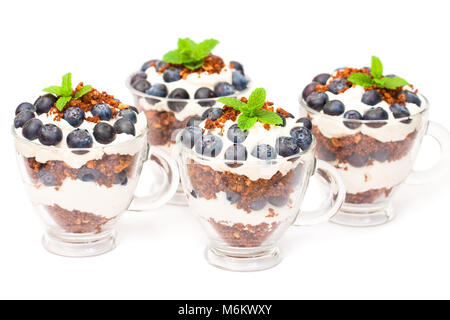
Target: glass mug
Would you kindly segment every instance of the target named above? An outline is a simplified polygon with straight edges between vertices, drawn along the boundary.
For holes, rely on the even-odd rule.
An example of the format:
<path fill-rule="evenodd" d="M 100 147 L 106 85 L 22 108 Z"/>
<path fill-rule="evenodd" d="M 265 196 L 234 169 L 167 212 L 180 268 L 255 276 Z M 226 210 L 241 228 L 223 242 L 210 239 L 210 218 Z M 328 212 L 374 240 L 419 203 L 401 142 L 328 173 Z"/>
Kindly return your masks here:
<path fill-rule="evenodd" d="M 223 104 L 217 101 L 219 97 L 203 99 L 179 99 L 153 96 L 137 90 L 131 85 L 131 81 L 138 72 L 134 72 L 126 81 L 126 85 L 132 94 L 134 101 L 134 105 L 138 108 L 139 112 L 143 112 L 146 116 L 149 125 L 148 140 L 150 145 L 159 148 L 167 153 L 174 158 L 178 156 L 176 148 L 176 137 L 179 131 L 186 127 L 188 121 L 193 121 L 202 122 L 201 118 L 203 113 L 210 108 L 222 108 Z M 187 206 L 186 200 L 180 184 L 176 194 L 169 202 L 169 204 Z M 228 97 L 236 97 L 244 95 L 252 85 L 250 80 L 247 76 L 248 84 L 246 89 L 238 91 Z"/>
<path fill-rule="evenodd" d="M 182 184 L 190 209 L 199 219 L 209 238 L 209 243 L 205 255 L 210 264 L 223 269 L 235 271 L 253 271 L 271 268 L 280 262 L 280 252 L 277 246 L 278 241 L 291 225 L 309 225 L 326 221 L 337 213 L 345 198 L 345 187 L 336 170 L 325 162 L 316 159 L 314 155 L 315 145 L 314 139 L 308 150 L 287 158 L 271 160 L 262 160 L 255 158 L 251 160 L 230 162 L 230 160 L 218 159 L 199 154 L 181 143 L 181 134 L 176 138 L 180 155 L 179 164 Z M 314 173 L 318 173 L 329 189 L 329 201 L 316 211 L 304 212 L 300 210 L 309 180 Z"/>
<path fill-rule="evenodd" d="M 345 202 L 340 211 L 331 221 L 340 224 L 351 226 L 372 226 L 382 224 L 392 220 L 395 215 L 391 205 L 392 196 L 402 183 L 420 184 L 432 181 L 447 169 L 450 152 L 450 136 L 447 130 L 438 124 L 428 120 L 429 114 L 429 102 L 424 96 L 420 95 L 422 103 L 420 112 L 406 118 L 382 120 L 366 120 L 344 119 L 321 113 L 309 107 L 300 96 L 299 100 L 301 109 L 306 112 L 313 125 L 312 131 L 316 138 L 318 145 L 316 151 L 317 158 L 327 162 L 336 167 L 345 183 L 347 191 Z M 441 157 L 437 164 L 431 169 L 424 171 L 414 171 L 413 167 L 424 135 L 428 135 L 434 138 L 440 145 Z"/>
<path fill-rule="evenodd" d="M 51 253 L 72 257 L 83 257 L 99 255 L 112 250 L 115 246 L 115 226 L 121 215 L 128 209 L 134 211 L 151 210 L 163 205 L 175 194 L 179 179 L 176 162 L 159 150 L 151 150 L 147 144 L 147 131 L 125 143 L 85 149 L 73 149 L 42 145 L 19 136 L 13 128 L 17 159 L 25 187 L 35 210 L 42 220 L 45 230 L 43 245 Z M 150 158 L 156 161 L 147 161 L 148 165 L 159 166 L 160 178 L 144 196 L 139 197 L 134 195 L 144 163 Z"/>

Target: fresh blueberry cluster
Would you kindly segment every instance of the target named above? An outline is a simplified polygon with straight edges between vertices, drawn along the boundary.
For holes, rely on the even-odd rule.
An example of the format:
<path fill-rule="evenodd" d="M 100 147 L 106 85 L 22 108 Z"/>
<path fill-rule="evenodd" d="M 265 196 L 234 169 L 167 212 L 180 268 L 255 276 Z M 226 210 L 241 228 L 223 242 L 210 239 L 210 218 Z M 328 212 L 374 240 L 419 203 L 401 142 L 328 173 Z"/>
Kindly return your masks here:
<path fill-rule="evenodd" d="M 368 123 L 365 125 L 376 128 L 382 126 L 386 123 L 381 120 L 387 120 L 389 116 L 387 111 L 381 107 L 375 107 L 378 103 L 382 102 L 382 95 L 376 90 L 368 90 L 361 96 L 361 102 L 372 107 L 362 114 L 355 110 L 350 110 L 346 111 L 345 105 L 339 100 L 329 100 L 328 96 L 325 92 L 315 91 L 317 85 L 326 85 L 331 75 L 329 74 L 320 74 L 313 78 L 312 82 L 305 87 L 302 93 L 302 97 L 309 107 L 319 112 L 323 111 L 324 114 L 335 116 L 343 115 L 344 119 L 355 120 L 371 120 L 382 121 L 375 123 Z M 328 83 L 328 91 L 334 94 L 338 94 L 343 90 L 351 86 L 350 82 L 343 78 L 337 78 Z M 394 103 L 389 108 L 395 118 L 408 118 L 411 114 L 405 105 Z M 410 91 L 404 90 L 397 94 L 404 94 L 406 98 L 406 102 L 415 104 L 421 107 L 421 100 L 416 94 Z M 343 121 L 344 125 L 351 129 L 357 129 L 362 125 L 357 121 Z M 402 123 L 410 123 L 412 119 L 405 119 Z M 385 77 L 392 77 L 390 75 Z"/>
<path fill-rule="evenodd" d="M 45 124 L 35 116 L 41 114 L 48 113 L 57 100 L 56 96 L 47 94 L 38 98 L 34 104 L 26 102 L 19 104 L 15 111 L 15 115 L 14 124 L 15 128 L 22 128 L 22 135 L 30 141 L 38 139 L 41 144 L 48 146 L 54 146 L 60 143 L 63 138 L 63 131 L 56 125 L 51 123 Z M 101 122 L 96 124 L 93 130 L 93 135 L 96 141 L 102 144 L 108 144 L 115 140 L 116 134 L 124 133 L 132 135 L 136 134 L 134 125 L 137 121 L 137 115 L 138 111 L 135 107 L 130 107 L 122 110 L 118 113 L 118 117 L 113 126 L 106 122 Z M 69 107 L 64 110 L 62 121 L 67 121 L 72 127 L 76 128 L 67 135 L 66 140 L 68 147 L 73 148 L 91 148 L 94 140 L 88 130 L 77 128 L 87 119 L 84 110 L 78 107 Z M 105 121 L 111 120 L 113 116 L 113 109 L 110 105 L 103 103 L 98 103 L 93 108 L 91 112 L 93 116 L 98 116 L 100 120 Z"/>
<path fill-rule="evenodd" d="M 191 98 L 188 92 L 182 88 L 177 88 L 169 92 L 167 86 L 163 83 L 156 83 L 152 85 L 147 79 L 146 69 L 151 68 L 158 70 L 167 66 L 167 63 L 155 59 L 146 62 L 142 65 L 141 70 L 133 75 L 131 79 L 131 84 L 133 88 L 139 91 L 155 97 L 177 99 L 183 100 Z M 215 85 L 214 90 L 206 87 L 201 87 L 196 90 L 193 98 L 204 100 L 198 103 L 204 107 L 210 107 L 215 104 L 215 100 L 206 100 L 220 97 L 233 95 L 237 91 L 244 90 L 248 85 L 248 80 L 246 79 L 243 66 L 239 62 L 231 61 L 234 70 L 232 73 L 232 83 L 224 82 L 220 82 Z M 165 83 L 169 83 L 181 80 L 181 69 L 176 67 L 170 66 L 164 70 L 162 76 Z M 168 106 L 173 112 L 181 112 L 188 103 L 180 101 L 169 101 Z M 146 99 L 151 105 L 160 101 L 157 99 L 148 98 Z"/>
<path fill-rule="evenodd" d="M 308 118 L 299 118 L 296 122 L 300 125 L 291 129 L 289 137 L 279 137 L 276 142 L 275 146 L 264 144 L 259 144 L 252 149 L 251 155 L 256 158 L 263 160 L 267 160 L 276 159 L 278 155 L 285 157 L 293 156 L 299 153 L 303 150 L 307 150 L 312 142 L 312 136 L 311 132 L 312 124 Z M 202 129 L 199 126 L 201 120 L 197 118 L 195 122 L 190 119 L 187 126 L 182 132 L 180 137 L 182 144 L 189 148 L 193 148 L 199 154 L 210 157 L 216 157 L 221 153 L 223 146 L 223 142 L 220 137 L 208 132 L 204 134 Z M 237 124 L 233 124 L 228 130 L 225 137 L 234 144 L 224 151 L 224 157 L 227 165 L 234 168 L 242 165 L 242 162 L 247 160 L 248 154 L 247 150 L 243 143 L 247 138 L 250 132 L 241 130 Z M 211 119 L 217 119 L 222 113 L 222 109 L 211 108 L 209 112 L 202 118 L 205 119 L 211 116 Z"/>

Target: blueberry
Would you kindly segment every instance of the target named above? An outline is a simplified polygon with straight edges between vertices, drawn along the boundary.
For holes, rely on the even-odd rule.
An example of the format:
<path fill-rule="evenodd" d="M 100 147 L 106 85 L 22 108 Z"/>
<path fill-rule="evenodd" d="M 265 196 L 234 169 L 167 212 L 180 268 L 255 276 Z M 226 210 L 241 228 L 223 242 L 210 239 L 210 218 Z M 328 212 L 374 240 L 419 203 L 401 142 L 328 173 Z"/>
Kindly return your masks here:
<path fill-rule="evenodd" d="M 103 122 L 101 122 L 96 124 L 93 130 L 93 134 L 96 140 L 97 141 L 102 144 L 108 144 L 115 140 L 116 136 L 116 133 L 114 127 L 113 127 L 107 123 Z"/>
<path fill-rule="evenodd" d="M 199 197 L 200 197 L 200 196 L 196 190 L 194 189 L 193 189 L 190 194 L 191 194 L 192 197 L 196 199 Z"/>
<path fill-rule="evenodd" d="M 97 103 L 93 108 L 91 112 L 94 116 L 97 116 L 101 119 L 99 120 L 109 121 L 112 117 L 113 114 L 111 106 L 105 103 Z"/>
<path fill-rule="evenodd" d="M 184 145 L 189 148 L 192 148 L 197 140 L 202 136 L 202 129 L 198 127 L 191 126 L 186 128 L 185 128 L 181 134 L 181 135 L 180 139 L 183 144 Z"/>
<path fill-rule="evenodd" d="M 324 147 L 320 148 L 320 145 L 317 151 L 318 158 L 322 159 L 320 160 L 329 161 L 327 162 L 335 161 L 337 158 L 337 154 L 331 151 Z"/>
<path fill-rule="evenodd" d="M 158 61 L 155 65 L 155 69 L 158 73 L 160 69 L 166 67 L 167 65 L 167 63 L 163 61 Z"/>
<path fill-rule="evenodd" d="M 130 83 L 132 84 L 138 80 L 143 79 L 147 79 L 147 74 L 144 72 L 142 71 L 140 71 L 136 73 L 131 77 Z"/>
<path fill-rule="evenodd" d="M 81 125 L 85 118 L 85 114 L 83 110 L 81 108 L 77 107 L 70 107 L 65 110 L 63 117 L 70 125 L 74 127 L 78 127 Z"/>
<path fill-rule="evenodd" d="M 136 113 L 133 109 L 129 108 L 125 108 L 127 109 L 122 109 L 118 114 L 119 117 L 122 117 L 127 118 L 132 121 L 133 124 L 137 123 L 137 118 Z"/>
<path fill-rule="evenodd" d="M 180 71 L 181 71 L 180 69 L 173 67 L 169 67 L 164 71 L 163 76 L 164 81 L 169 83 L 177 81 L 181 79 Z"/>
<path fill-rule="evenodd" d="M 14 119 L 14 124 L 15 128 L 17 128 L 21 127 L 29 120 L 35 117 L 35 116 L 34 112 L 26 110 L 25 110 L 16 115 Z"/>
<path fill-rule="evenodd" d="M 208 108 L 202 115 L 202 119 L 204 120 L 208 118 L 209 119 L 213 121 L 214 121 L 221 117 L 223 113 L 222 109 L 218 108 Z"/>
<path fill-rule="evenodd" d="M 340 115 L 345 112 L 345 107 L 343 103 L 341 101 L 337 100 L 331 100 L 326 103 L 323 108 L 323 112 L 326 114 L 335 116 Z"/>
<path fill-rule="evenodd" d="M 265 144 L 260 144 L 255 147 L 251 153 L 254 157 L 258 158 L 263 160 L 276 159 L 277 156 L 276 151 L 272 146 Z"/>
<path fill-rule="evenodd" d="M 176 88 L 170 93 L 168 97 L 174 99 L 188 99 L 190 98 L 188 92 L 184 89 L 180 88 Z M 168 106 L 171 110 L 175 112 L 179 112 L 182 111 L 187 104 L 187 102 L 168 101 Z"/>
<path fill-rule="evenodd" d="M 383 162 L 387 160 L 389 156 L 388 152 L 387 152 L 382 149 L 378 149 L 377 151 L 372 152 L 370 156 L 374 159 L 380 162 Z"/>
<path fill-rule="evenodd" d="M 16 109 L 15 111 L 15 115 L 19 114 L 21 112 L 26 110 L 29 111 L 34 112 L 35 110 L 35 108 L 33 104 L 26 102 L 22 102 L 24 103 L 19 104 Z"/>
<path fill-rule="evenodd" d="M 399 119 L 397 118 L 402 118 L 409 117 L 410 115 L 410 113 L 408 109 L 404 106 L 400 104 L 395 103 L 390 106 L 390 109 L 393 114 L 394 118 Z M 411 122 L 411 119 L 407 119 L 407 120 L 400 121 L 407 124 Z"/>
<path fill-rule="evenodd" d="M 126 185 L 128 181 L 128 178 L 126 173 L 123 169 L 121 172 L 114 174 L 114 184 Z"/>
<path fill-rule="evenodd" d="M 123 133 L 135 136 L 136 132 L 135 131 L 135 127 L 132 121 L 128 118 L 119 118 L 114 124 L 114 129 L 117 134 L 121 134 Z"/>
<path fill-rule="evenodd" d="M 45 124 L 39 129 L 38 134 L 38 138 L 40 142 L 44 145 L 50 146 L 58 144 L 62 139 L 62 131 L 60 128 L 53 124 Z"/>
<path fill-rule="evenodd" d="M 268 198 L 268 202 L 272 205 L 277 207 L 281 207 L 287 204 L 289 197 L 287 196 L 271 196 Z"/>
<path fill-rule="evenodd" d="M 43 185 L 48 186 L 55 186 L 57 185 L 57 181 L 55 176 L 50 172 L 46 170 L 40 170 L 38 173 L 38 179 Z"/>
<path fill-rule="evenodd" d="M 282 114 L 278 113 L 277 113 L 280 118 L 281 118 L 282 122 L 283 123 L 276 126 L 278 126 L 285 127 L 286 125 L 286 119 Z"/>
<path fill-rule="evenodd" d="M 99 170 L 86 167 L 85 165 L 78 170 L 78 174 L 77 175 L 78 179 L 84 182 L 88 182 L 97 181 L 99 178 L 101 174 L 101 173 Z"/>
<path fill-rule="evenodd" d="M 362 155 L 357 153 L 353 153 L 349 156 L 348 156 L 346 160 L 353 166 L 356 167 L 362 167 L 366 164 L 369 159 L 369 155 Z"/>
<path fill-rule="evenodd" d="M 383 77 L 393 78 L 397 76 L 393 74 L 388 74 L 390 75 L 386 75 Z"/>
<path fill-rule="evenodd" d="M 228 201 L 232 204 L 234 204 L 238 202 L 242 199 L 242 197 L 240 193 L 231 191 L 227 191 L 226 193 L 226 197 Z"/>
<path fill-rule="evenodd" d="M 316 92 L 312 92 L 306 99 L 306 102 L 309 107 L 315 110 L 320 112 L 325 104 L 327 103 L 329 99 L 327 94 L 323 92 L 314 91 Z"/>
<path fill-rule="evenodd" d="M 312 125 L 311 121 L 307 118 L 305 117 L 301 117 L 303 118 L 299 118 L 296 122 L 297 123 L 301 123 L 303 126 L 304 127 L 308 129 L 308 130 L 312 130 Z"/>
<path fill-rule="evenodd" d="M 140 79 L 142 78 L 138 79 L 134 82 L 132 83 L 132 87 L 138 91 L 142 92 L 146 92 L 149 88 L 150 90 L 151 84 L 145 79 Z"/>
<path fill-rule="evenodd" d="M 327 82 L 330 77 L 330 74 L 326 73 L 322 73 L 313 78 L 312 82 L 316 82 L 322 85 L 326 85 Z"/>
<path fill-rule="evenodd" d="M 195 143 L 195 150 L 196 152 L 205 156 L 211 157 L 215 157 L 221 152 L 223 145 L 223 144 L 220 138 L 216 136 L 211 134 L 207 134 L 199 138 Z"/>
<path fill-rule="evenodd" d="M 137 114 L 139 114 L 139 110 L 135 107 L 133 106 L 129 106 L 129 108 L 135 112 Z"/>
<path fill-rule="evenodd" d="M 227 162 L 227 165 L 233 168 L 237 167 L 242 165 L 242 163 L 237 163 L 235 162 L 243 161 L 247 160 L 247 151 L 245 147 L 241 144 L 235 144 L 226 149 L 224 156 L 225 160 L 230 160 L 234 162 L 230 162 L 232 163 Z"/>
<path fill-rule="evenodd" d="M 378 91 L 374 90 L 369 90 L 364 93 L 361 100 L 363 103 L 368 105 L 373 106 L 381 102 L 382 101 L 382 97 L 380 93 Z"/>
<path fill-rule="evenodd" d="M 190 118 L 187 122 L 186 127 L 198 127 L 203 120 L 202 118 L 197 116 L 194 116 Z"/>
<path fill-rule="evenodd" d="M 302 98 L 305 100 L 313 91 L 314 93 L 316 86 L 320 83 L 315 82 L 311 82 L 311 83 L 307 85 L 304 89 L 302 93 Z"/>
<path fill-rule="evenodd" d="M 358 111 L 354 110 L 350 110 L 346 112 L 345 112 L 343 117 L 346 119 L 362 120 L 363 118 L 363 117 Z M 343 122 L 345 126 L 351 129 L 356 129 L 360 127 L 361 125 L 361 123 L 357 121 L 353 122 L 351 121 L 345 121 Z"/>
<path fill-rule="evenodd" d="M 333 93 L 336 94 L 337 94 L 342 90 L 349 87 L 349 85 L 346 79 L 344 78 L 339 78 L 332 80 L 328 87 L 328 90 Z"/>
<path fill-rule="evenodd" d="M 233 124 L 228 130 L 227 135 L 228 139 L 234 143 L 241 143 L 246 139 L 248 135 L 248 131 L 243 131 L 243 130 L 239 128 L 237 124 Z"/>
<path fill-rule="evenodd" d="M 152 64 L 156 64 L 155 65 L 159 62 L 161 61 L 157 59 L 152 59 L 154 60 L 150 60 L 144 63 L 141 67 L 141 71 L 146 71 Z"/>
<path fill-rule="evenodd" d="M 36 118 L 32 118 L 25 122 L 22 129 L 22 135 L 29 140 L 34 140 L 38 137 L 38 133 L 40 129 L 43 125 L 42 121 Z"/>
<path fill-rule="evenodd" d="M 68 146 L 71 148 L 88 148 L 92 147 L 93 143 L 93 139 L 88 130 L 84 129 L 76 129 L 67 135 L 66 141 Z"/>
<path fill-rule="evenodd" d="M 372 108 L 368 110 L 364 113 L 363 118 L 365 120 L 371 120 L 375 121 L 380 120 L 387 120 L 388 118 L 388 113 L 383 108 L 379 107 L 375 108 Z M 367 123 L 366 125 L 373 128 L 377 128 L 382 126 L 386 124 L 386 122 L 379 122 L 375 123 Z"/>
<path fill-rule="evenodd" d="M 265 199 L 259 199 L 250 204 L 250 206 L 249 206 L 251 210 L 256 211 L 260 210 L 264 208 L 267 202 Z"/>
<path fill-rule="evenodd" d="M 246 89 L 248 85 L 248 81 L 245 77 L 244 75 L 237 71 L 236 71 L 232 73 L 232 83 L 234 87 L 238 90 L 242 90 Z"/>
<path fill-rule="evenodd" d="M 163 84 L 159 83 L 155 83 L 151 88 L 146 91 L 147 94 L 160 97 L 166 97 L 168 93 L 167 87 Z"/>
<path fill-rule="evenodd" d="M 276 145 L 276 149 L 279 155 L 283 157 L 288 157 L 299 153 L 300 149 L 298 144 L 295 138 L 289 137 L 281 137 L 277 139 Z"/>
<path fill-rule="evenodd" d="M 243 75 L 245 75 L 243 66 L 242 65 L 242 64 L 236 61 L 230 61 L 231 64 L 233 69 L 235 69 L 235 70 L 240 72 Z"/>
<path fill-rule="evenodd" d="M 54 104 L 56 103 L 57 99 L 54 95 L 50 94 L 46 94 L 46 95 L 41 96 L 36 100 L 34 104 L 37 114 L 39 115 L 43 113 L 47 113 Z"/>
<path fill-rule="evenodd" d="M 416 106 L 421 106 L 422 101 L 420 99 L 416 94 L 410 91 L 406 90 L 403 91 L 399 93 L 402 94 L 404 94 L 406 97 L 406 102 L 408 103 L 412 103 L 418 105 Z"/>
<path fill-rule="evenodd" d="M 214 89 L 214 91 L 217 97 L 228 96 L 234 94 L 235 90 L 233 86 L 229 83 L 225 82 L 220 82 L 218 83 L 217 83 Z"/>
<path fill-rule="evenodd" d="M 194 98 L 197 99 L 203 99 L 214 98 L 217 96 L 216 95 L 213 90 L 210 89 L 206 87 L 200 87 L 195 93 Z M 198 102 L 199 104 L 200 105 L 204 107 L 209 107 L 214 105 L 215 103 L 215 101 L 213 100 L 211 101 L 204 101 Z"/>
<path fill-rule="evenodd" d="M 312 135 L 310 130 L 304 127 L 295 127 L 290 130 L 290 136 L 295 139 L 295 141 L 299 147 L 303 150 L 304 150 L 308 149 L 312 142 Z"/>

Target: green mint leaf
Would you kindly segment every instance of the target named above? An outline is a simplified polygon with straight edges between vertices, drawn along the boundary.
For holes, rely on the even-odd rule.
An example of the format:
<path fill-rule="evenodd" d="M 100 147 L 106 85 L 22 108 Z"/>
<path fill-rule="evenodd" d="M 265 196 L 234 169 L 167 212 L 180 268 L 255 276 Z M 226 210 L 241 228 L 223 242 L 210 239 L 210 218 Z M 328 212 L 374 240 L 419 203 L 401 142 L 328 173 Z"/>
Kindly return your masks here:
<path fill-rule="evenodd" d="M 251 94 L 248 100 L 248 105 L 250 109 L 254 112 L 261 109 L 264 106 L 266 97 L 266 90 L 263 88 L 256 88 Z"/>
<path fill-rule="evenodd" d="M 64 96 L 71 96 L 72 94 L 72 85 L 71 78 L 72 74 L 70 73 L 66 73 L 62 78 L 62 84 L 61 86 L 64 91 L 63 97 Z"/>
<path fill-rule="evenodd" d="M 349 76 L 347 80 L 357 85 L 359 85 L 363 87 L 370 87 L 374 85 L 374 81 L 369 75 L 362 73 L 353 73 L 353 74 Z"/>
<path fill-rule="evenodd" d="M 76 92 L 73 98 L 75 100 L 80 98 L 92 90 L 92 86 L 88 85 L 85 86 L 84 86 L 77 92 Z"/>
<path fill-rule="evenodd" d="M 195 70 L 201 67 L 204 63 L 204 59 L 200 59 L 202 60 L 191 62 L 185 62 L 184 65 L 187 68 L 191 70 Z"/>
<path fill-rule="evenodd" d="M 247 104 L 236 98 L 223 97 L 216 100 L 218 101 L 237 110 L 242 112 L 243 108 L 244 110 L 248 108 Z"/>
<path fill-rule="evenodd" d="M 45 92 L 51 93 L 56 95 L 57 96 L 63 96 L 65 94 L 65 90 L 62 87 L 58 86 L 51 86 L 44 89 L 42 90 Z"/>
<path fill-rule="evenodd" d="M 257 121 L 257 117 L 252 117 L 242 113 L 239 117 L 237 123 L 238 127 L 242 130 L 245 131 L 253 127 L 254 125 Z"/>
<path fill-rule="evenodd" d="M 58 99 L 56 103 L 56 107 L 59 111 L 63 111 L 63 110 L 65 106 L 72 98 L 71 96 L 63 96 Z"/>
<path fill-rule="evenodd" d="M 402 78 L 398 77 L 391 78 L 387 77 L 383 77 L 385 78 L 380 79 L 380 83 L 379 86 L 384 88 L 391 89 L 393 90 L 399 88 L 397 87 L 402 87 L 409 84 L 407 81 Z"/>
<path fill-rule="evenodd" d="M 372 60 L 371 71 L 372 76 L 376 79 L 381 77 L 383 73 L 383 66 L 381 61 L 378 57 L 374 56 L 372 56 Z"/>
<path fill-rule="evenodd" d="M 165 54 L 162 60 L 167 63 L 177 64 L 181 64 L 183 63 L 183 59 L 181 53 L 178 51 L 180 50 L 173 50 Z"/>
<path fill-rule="evenodd" d="M 202 58 L 206 57 L 219 43 L 219 41 L 215 39 L 207 39 L 198 44 L 198 50 L 199 56 L 200 54 Z"/>
<path fill-rule="evenodd" d="M 271 111 L 262 109 L 255 112 L 255 115 L 260 122 L 268 124 L 275 125 L 283 124 L 283 121 L 281 117 L 277 114 Z"/>

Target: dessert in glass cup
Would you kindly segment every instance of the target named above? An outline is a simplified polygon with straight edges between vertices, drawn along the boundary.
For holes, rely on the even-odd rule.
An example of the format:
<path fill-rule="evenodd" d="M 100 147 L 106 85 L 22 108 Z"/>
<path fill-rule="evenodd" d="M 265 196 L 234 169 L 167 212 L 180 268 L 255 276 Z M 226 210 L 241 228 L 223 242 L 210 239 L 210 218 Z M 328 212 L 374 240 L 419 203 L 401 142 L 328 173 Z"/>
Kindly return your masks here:
<path fill-rule="evenodd" d="M 153 59 L 144 63 L 140 71 L 134 73 L 127 79 L 127 85 L 133 94 L 135 106 L 147 116 L 149 128 L 148 138 L 150 145 L 160 148 L 175 157 L 175 138 L 178 131 L 191 124 L 201 122 L 217 107 L 221 108 L 222 104 L 217 101 L 218 97 L 243 95 L 249 84 L 249 80 L 245 75 L 243 64 L 236 61 L 226 61 L 211 52 L 219 42 L 213 39 L 207 39 L 197 44 L 188 38 L 178 40 L 178 48 L 165 54 L 161 59 Z M 180 188 L 178 195 L 170 202 L 174 204 L 187 204 Z"/>
<path fill-rule="evenodd" d="M 377 57 L 372 57 L 372 68 L 341 68 L 330 74 L 325 73 L 317 75 L 305 88 L 300 98 L 300 104 L 312 122 L 312 131 L 317 141 L 317 157 L 336 167 L 345 181 L 347 192 L 345 201 L 340 213 L 333 218 L 334 222 L 355 226 L 367 226 L 381 224 L 392 219 L 394 215 L 390 204 L 390 200 L 397 187 L 406 180 L 411 182 L 422 183 L 441 173 L 448 155 L 448 132 L 436 123 L 428 121 L 429 111 L 429 101 L 412 85 L 402 78 L 392 75 L 383 75 L 383 65 Z M 426 172 L 413 172 L 413 166 L 424 134 L 429 134 L 441 144 L 442 158 L 436 167 Z"/>
<path fill-rule="evenodd" d="M 105 92 L 101 92 L 81 82 L 73 91 L 70 73 L 65 75 L 61 86 L 53 86 L 43 90 L 49 92 L 39 97 L 33 104 L 26 102 L 20 104 L 16 109 L 12 133 L 14 138 L 18 163 L 27 192 L 46 229 L 43 244 L 51 252 L 66 256 L 90 256 L 104 253 L 115 247 L 115 236 L 114 227 L 120 215 L 127 210 L 133 198 L 143 164 L 147 160 L 149 153 L 147 138 L 147 122 L 145 116 L 135 108 L 121 102 Z M 136 198 L 132 207 L 138 211 L 157 207 L 168 201 L 176 190 L 178 176 L 175 163 L 163 154 L 151 152 L 152 157 L 156 158 L 168 180 L 158 182 L 159 188 L 144 197 Z"/>
<path fill-rule="evenodd" d="M 311 122 L 306 118 L 296 119 L 288 112 L 265 100 L 266 94 L 264 89 L 258 87 L 248 99 L 224 98 L 218 100 L 226 105 L 221 109 L 217 109 L 212 118 L 207 118 L 200 123 L 186 128 L 176 137 L 180 154 L 179 164 L 183 186 L 191 211 L 198 216 L 210 239 L 210 243 L 206 251 L 207 260 L 213 265 L 226 269 L 238 271 L 251 271 L 269 268 L 277 264 L 280 260 L 277 242 L 283 234 L 296 220 L 300 224 L 311 224 L 326 220 L 336 213 L 343 201 L 345 194 L 343 184 L 334 168 L 321 161 L 316 162 L 314 154 L 315 142 L 310 130 Z M 330 200 L 325 209 L 298 215 L 303 198 L 310 177 L 316 169 L 324 177 L 331 190 Z"/>

